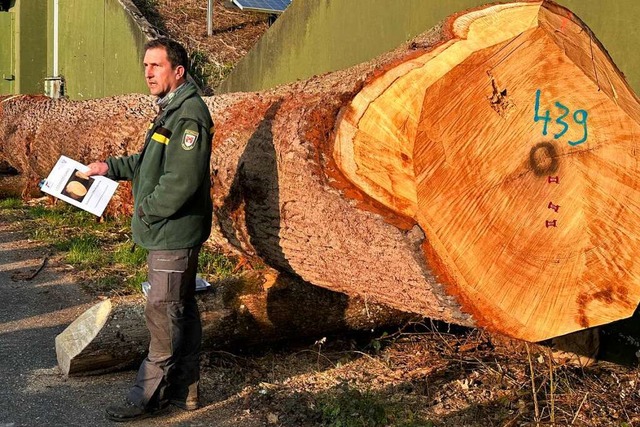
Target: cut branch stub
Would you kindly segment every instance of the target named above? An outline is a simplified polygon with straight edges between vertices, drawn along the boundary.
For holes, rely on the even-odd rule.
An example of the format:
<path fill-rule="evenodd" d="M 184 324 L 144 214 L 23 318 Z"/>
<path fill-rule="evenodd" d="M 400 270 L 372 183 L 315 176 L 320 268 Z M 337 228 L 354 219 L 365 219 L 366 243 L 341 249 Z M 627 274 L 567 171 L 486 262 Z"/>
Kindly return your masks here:
<path fill-rule="evenodd" d="M 635 234 L 640 222 L 640 175 L 635 140 L 640 133 L 639 102 L 600 43 L 580 20 L 567 10 L 551 2 L 522 2 L 487 7 L 454 17 L 446 23 L 449 40 L 426 52 L 421 50 L 371 79 L 346 108 L 336 129 L 334 158 L 347 177 L 365 193 L 394 211 L 416 219 L 427 235 L 424 251 L 438 275 L 463 306 L 482 325 L 517 338 L 537 341 L 631 316 L 640 298 L 640 263 L 634 255 L 640 251 L 640 240 Z"/>

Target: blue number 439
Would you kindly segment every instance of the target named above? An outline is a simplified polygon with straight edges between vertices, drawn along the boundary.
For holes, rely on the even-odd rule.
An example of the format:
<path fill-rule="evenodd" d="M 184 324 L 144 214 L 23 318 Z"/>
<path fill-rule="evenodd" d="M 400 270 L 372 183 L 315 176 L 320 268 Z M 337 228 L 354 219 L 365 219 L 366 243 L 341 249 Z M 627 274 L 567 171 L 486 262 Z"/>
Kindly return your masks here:
<path fill-rule="evenodd" d="M 576 141 L 568 141 L 569 145 L 574 146 L 583 143 L 587 140 L 588 134 L 587 122 L 588 114 L 586 110 L 576 110 L 573 115 L 573 119 L 575 123 L 583 127 L 583 134 L 582 138 Z M 534 118 L 534 122 L 543 121 L 543 127 L 542 134 L 546 136 L 548 132 L 548 125 L 551 120 L 549 109 L 545 111 L 544 115 L 540 115 L 540 101 L 541 91 L 539 88 L 536 92 Z M 555 106 L 560 110 L 560 116 L 555 121 L 558 125 L 562 127 L 562 130 L 554 135 L 554 139 L 557 139 L 563 136 L 569 129 L 569 124 L 564 119 L 570 114 L 570 109 L 561 103 L 559 102 L 555 102 Z"/>

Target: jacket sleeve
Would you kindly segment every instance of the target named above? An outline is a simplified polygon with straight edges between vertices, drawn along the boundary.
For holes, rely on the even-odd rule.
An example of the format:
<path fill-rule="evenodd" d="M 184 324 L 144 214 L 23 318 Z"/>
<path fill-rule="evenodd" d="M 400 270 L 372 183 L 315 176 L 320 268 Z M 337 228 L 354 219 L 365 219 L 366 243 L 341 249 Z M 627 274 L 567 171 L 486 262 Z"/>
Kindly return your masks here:
<path fill-rule="evenodd" d="M 167 146 L 165 164 L 163 174 L 153 192 L 141 202 L 142 218 L 146 223 L 151 224 L 174 215 L 197 192 L 204 179 L 209 179 L 209 167 L 211 147 L 211 136 L 210 131 L 192 119 L 181 119 L 178 123 Z"/>
<path fill-rule="evenodd" d="M 130 156 L 116 157 L 111 157 L 106 160 L 109 169 L 106 176 L 113 179 L 120 180 L 132 180 L 136 165 L 141 154 L 137 153 Z"/>

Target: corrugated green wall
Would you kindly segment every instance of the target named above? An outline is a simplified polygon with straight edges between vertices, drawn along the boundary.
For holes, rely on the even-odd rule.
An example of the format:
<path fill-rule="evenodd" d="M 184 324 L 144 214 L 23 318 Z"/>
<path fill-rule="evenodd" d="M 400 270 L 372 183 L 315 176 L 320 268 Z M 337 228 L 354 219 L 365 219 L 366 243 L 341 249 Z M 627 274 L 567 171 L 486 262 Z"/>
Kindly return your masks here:
<path fill-rule="evenodd" d="M 14 55 L 15 43 L 14 36 L 15 16 L 14 12 L 5 11 L 0 13 L 0 95 L 10 94 L 14 93 L 15 77 L 15 59 Z"/>
<path fill-rule="evenodd" d="M 19 2 L 19 11 L 16 26 L 17 41 L 16 52 L 16 70 L 17 78 L 15 91 L 19 93 L 42 93 L 47 64 L 46 32 L 47 22 L 47 4 L 43 1 L 23 1 Z"/>
<path fill-rule="evenodd" d="M 142 62 L 143 48 L 146 38 L 142 31 L 118 0 L 59 0 L 59 74 L 65 78 L 67 96 L 72 99 L 87 99 L 134 92 L 148 93 L 144 82 Z M 53 0 L 16 0 L 9 12 L 1 12 L 0 31 L 2 50 L 0 57 L 0 73 L 11 67 L 8 63 L 9 49 L 13 48 L 13 68 L 16 79 L 12 82 L 0 81 L 0 95 L 13 93 L 28 94 L 44 94 L 44 79 L 53 75 Z"/>
<path fill-rule="evenodd" d="M 130 15 L 126 13 L 117 0 L 107 0 L 105 8 L 105 37 L 104 52 L 106 60 L 104 75 L 105 86 L 104 91 L 105 96 L 114 94 L 137 93 L 148 94 L 148 89 L 145 82 L 142 61 L 144 54 L 144 45 L 147 39 Z M 123 40 L 123 35 L 127 36 Z"/>
<path fill-rule="evenodd" d="M 391 50 L 410 38 L 427 30 L 453 13 L 488 3 L 488 0 L 293 0 L 292 4 L 233 71 L 221 86 L 218 92 L 247 91 L 260 90 L 326 72 L 345 68 L 368 60 L 384 52 Z M 640 3 L 636 0 L 559 0 L 559 3 L 567 7 L 586 22 L 605 46 L 636 92 L 640 91 L 640 57 L 637 53 L 639 31 L 637 25 L 640 20 Z"/>
<path fill-rule="evenodd" d="M 100 0 L 72 0 L 70 1 L 61 1 L 59 10 L 60 22 L 65 23 L 59 27 L 59 54 L 60 74 L 65 77 L 66 93 L 71 99 L 95 98 L 104 96 L 104 60 L 99 53 L 103 51 L 105 18 L 104 13 L 104 2 Z"/>
<path fill-rule="evenodd" d="M 60 73 L 65 79 L 67 96 L 72 99 L 81 99 L 96 98 L 132 92 L 147 93 L 141 62 L 143 54 L 143 46 L 146 39 L 117 0 L 60 0 L 60 22 L 65 24 L 60 26 L 59 41 L 59 61 Z M 50 28 L 53 24 L 51 14 Z"/>

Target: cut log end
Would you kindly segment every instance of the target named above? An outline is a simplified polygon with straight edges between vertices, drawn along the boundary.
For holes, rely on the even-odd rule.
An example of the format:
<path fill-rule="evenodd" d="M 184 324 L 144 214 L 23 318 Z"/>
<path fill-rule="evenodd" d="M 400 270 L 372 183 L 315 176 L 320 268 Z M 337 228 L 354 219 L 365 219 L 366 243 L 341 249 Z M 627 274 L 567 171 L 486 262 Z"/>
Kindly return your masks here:
<path fill-rule="evenodd" d="M 635 234 L 640 217 L 640 171 L 635 141 L 640 131 L 639 103 L 600 43 L 582 22 L 567 10 L 550 2 L 522 2 L 488 7 L 457 16 L 447 23 L 452 39 L 397 65 L 371 80 L 347 107 L 337 128 L 334 157 L 347 177 L 367 194 L 393 211 L 416 219 L 427 235 L 427 256 L 439 277 L 481 324 L 513 337 L 537 341 L 631 316 L 640 297 L 640 264 L 630 255 L 640 250 L 640 241 Z"/>
<path fill-rule="evenodd" d="M 93 341 L 104 326 L 109 318 L 112 307 L 111 300 L 105 300 L 89 308 L 73 322 L 60 334 L 55 339 L 56 353 L 59 367 L 64 375 L 68 375 L 72 374 L 76 371 L 82 371 L 84 367 L 76 365 L 77 356 L 86 349 L 89 344 Z M 101 362 L 95 365 L 100 366 Z"/>

